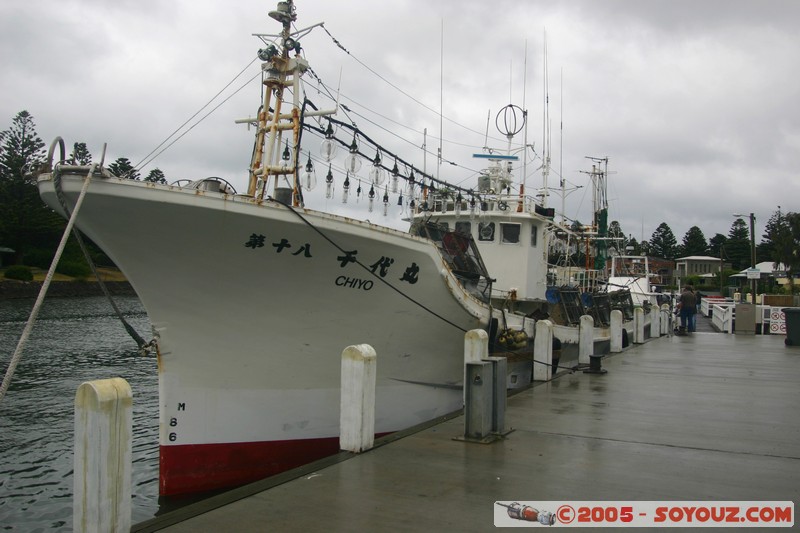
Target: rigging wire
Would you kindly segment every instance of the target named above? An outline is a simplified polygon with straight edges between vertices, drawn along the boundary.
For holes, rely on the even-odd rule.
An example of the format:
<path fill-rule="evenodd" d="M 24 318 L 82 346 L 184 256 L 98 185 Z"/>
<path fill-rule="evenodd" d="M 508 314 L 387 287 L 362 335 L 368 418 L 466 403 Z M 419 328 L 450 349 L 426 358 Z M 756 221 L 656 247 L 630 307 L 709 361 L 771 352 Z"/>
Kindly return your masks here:
<path fill-rule="evenodd" d="M 331 34 L 323 24 L 322 28 L 328 35 L 336 46 L 343 51 L 359 64 L 371 73 L 394 89 L 422 107 L 438 116 L 440 112 L 419 100 L 395 84 L 390 81 L 350 52 L 349 50 L 342 45 L 340 41 Z M 448 117 L 444 116 L 445 120 L 468 131 L 483 137 L 484 133 L 464 125 Z M 501 139 L 492 137 L 494 141 L 505 142 Z"/>
<path fill-rule="evenodd" d="M 261 75 L 261 72 L 251 78 L 243 85 L 238 89 L 213 108 L 199 120 L 180 135 L 175 137 L 181 130 L 210 105 L 229 87 L 251 67 L 258 57 L 255 57 L 232 79 L 221 89 L 205 104 L 177 128 L 139 162 L 133 167 L 139 171 L 148 165 L 200 123 L 222 105 L 239 92 L 256 78 Z M 168 141 L 174 137 L 171 143 Z"/>
<path fill-rule="evenodd" d="M 372 109 L 345 95 L 341 95 L 341 99 L 346 100 L 359 107 L 393 124 L 403 128 L 417 135 L 422 135 L 422 132 L 412 127 L 395 120 Z M 480 150 L 483 146 L 472 143 L 465 143 L 444 138 L 443 142 L 456 146 L 465 147 Z M 371 120 L 365 116 L 346 107 L 345 109 L 381 128 L 391 134 L 399 137 L 399 135 Z M 315 75 L 316 79 L 327 88 L 331 89 L 318 77 Z M 406 142 L 416 147 L 417 145 L 410 141 L 403 139 Z M 453 164 L 450 160 L 443 159 L 443 161 Z M 520 149 L 523 145 L 515 145 Z"/>

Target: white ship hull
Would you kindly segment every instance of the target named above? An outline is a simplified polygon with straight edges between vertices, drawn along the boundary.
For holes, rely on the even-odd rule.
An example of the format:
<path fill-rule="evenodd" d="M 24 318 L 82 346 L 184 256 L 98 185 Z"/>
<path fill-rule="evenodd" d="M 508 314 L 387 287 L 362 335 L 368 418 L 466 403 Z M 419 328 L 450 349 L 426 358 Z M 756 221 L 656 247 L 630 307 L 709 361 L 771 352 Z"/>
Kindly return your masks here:
<path fill-rule="evenodd" d="M 378 434 L 403 429 L 462 407 L 463 332 L 488 325 L 489 309 L 462 289 L 431 242 L 404 233 L 325 214 L 299 210 L 305 220 L 288 208 L 269 201 L 262 204 L 249 198 L 155 185 L 113 178 L 94 178 L 77 220 L 77 226 L 119 265 L 144 304 L 157 336 L 160 406 L 161 493 L 172 494 L 230 486 L 258 479 L 338 450 L 340 355 L 345 346 L 367 342 L 379 354 L 375 428 Z M 75 204 L 83 177 L 66 175 L 61 182 L 70 206 Z M 39 180 L 42 198 L 55 209 L 60 210 L 50 179 Z"/>
<path fill-rule="evenodd" d="M 57 137 L 39 173 L 39 192 L 48 205 L 65 215 L 57 190 L 63 192 L 68 210 L 74 210 L 87 174 L 93 175 L 75 224 L 118 265 L 139 295 L 153 326 L 158 352 L 160 423 L 160 492 L 168 495 L 239 486 L 338 451 L 341 353 L 349 345 L 370 344 L 377 354 L 375 433 L 395 432 L 461 408 L 465 331 L 486 329 L 495 354 L 509 356 L 509 384 L 518 388 L 531 382 L 533 322 L 548 316 L 547 260 L 554 210 L 525 192 L 525 179 L 516 184 L 514 169 L 528 177 L 527 155 L 512 155 L 512 138 L 523 131 L 527 112 L 510 103 L 497 114 L 497 128 L 508 141 L 507 154 L 487 146 L 473 156 L 489 165 L 479 173 L 477 188 L 450 183 L 428 173 L 361 130 L 352 121 L 333 118 L 340 108 L 338 98 L 318 94 L 328 105 L 311 103 L 303 76 L 311 67 L 301 40 L 320 24 L 297 30 L 294 2 L 285 0 L 267 14 L 282 26 L 281 34 L 257 34 L 262 84 L 257 114 L 237 121 L 255 126 L 256 133 L 247 175 L 246 195 L 223 194 L 220 179 L 199 180 L 182 188 L 118 178 L 131 175 L 122 158 L 109 166 L 81 166 Z M 325 193 L 346 199 L 357 182 L 371 201 L 387 204 L 397 198 L 412 218 L 411 234 L 299 207 L 327 166 Z M 573 316 L 556 332 L 558 342 L 577 344 L 577 317 Z M 575 315 L 582 306 L 579 301 L 558 311 Z M 339 146 L 347 148 L 342 167 L 335 154 Z M 358 174 L 362 159 L 369 159 L 369 168 Z M 285 203 L 263 198 L 271 196 L 286 198 Z"/>

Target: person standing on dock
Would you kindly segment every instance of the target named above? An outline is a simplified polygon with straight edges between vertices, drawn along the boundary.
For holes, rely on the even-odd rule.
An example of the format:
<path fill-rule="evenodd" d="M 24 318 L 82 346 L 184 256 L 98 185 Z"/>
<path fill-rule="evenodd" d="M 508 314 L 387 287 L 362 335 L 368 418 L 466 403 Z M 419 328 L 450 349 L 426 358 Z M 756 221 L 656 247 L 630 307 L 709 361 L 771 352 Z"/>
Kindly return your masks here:
<path fill-rule="evenodd" d="M 681 331 L 692 333 L 696 330 L 696 324 L 695 320 L 696 310 L 696 296 L 695 296 L 692 285 L 686 285 L 679 299 L 680 307 L 680 311 Z"/>

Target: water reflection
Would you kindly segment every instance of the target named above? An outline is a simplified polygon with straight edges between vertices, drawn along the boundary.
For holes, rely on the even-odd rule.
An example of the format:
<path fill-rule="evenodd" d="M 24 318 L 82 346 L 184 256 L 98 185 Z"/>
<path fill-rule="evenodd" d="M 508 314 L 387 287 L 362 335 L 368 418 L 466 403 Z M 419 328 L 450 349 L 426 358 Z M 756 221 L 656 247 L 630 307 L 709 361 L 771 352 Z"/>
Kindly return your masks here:
<path fill-rule="evenodd" d="M 158 420 L 157 375 L 155 358 L 138 355 L 136 345 L 126 332 L 103 297 L 53 298 L 45 301 L 7 394 L 0 406 L 0 523 L 4 529 L 27 531 L 72 531 L 72 483 L 74 419 L 74 398 L 78 386 L 85 381 L 123 376 L 129 383 L 133 392 L 133 524 L 153 517 L 158 509 Z M 0 368 L 4 374 L 33 304 L 33 299 L 0 301 Z M 150 327 L 145 312 L 135 297 L 116 297 L 118 305 L 128 321 L 147 340 L 150 336 Z"/>

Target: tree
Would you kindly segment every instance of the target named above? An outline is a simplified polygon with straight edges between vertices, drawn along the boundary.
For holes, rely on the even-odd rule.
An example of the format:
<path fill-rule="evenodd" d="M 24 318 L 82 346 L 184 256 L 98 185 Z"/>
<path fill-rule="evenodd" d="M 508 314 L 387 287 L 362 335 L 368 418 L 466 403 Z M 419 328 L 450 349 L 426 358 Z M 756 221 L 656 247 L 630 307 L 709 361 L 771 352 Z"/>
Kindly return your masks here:
<path fill-rule="evenodd" d="M 91 154 L 88 150 L 86 144 L 82 142 L 74 144 L 73 152 L 70 155 L 70 159 L 78 165 L 87 165 L 91 164 L 92 160 Z"/>
<path fill-rule="evenodd" d="M 733 268 L 740 271 L 751 266 L 751 247 L 748 226 L 742 218 L 737 218 L 733 223 L 729 231 L 728 238 L 725 248 L 727 258 L 731 261 Z"/>
<path fill-rule="evenodd" d="M 771 258 L 775 264 L 782 263 L 787 272 L 792 292 L 794 292 L 793 277 L 800 269 L 800 214 L 791 212 L 782 216 L 778 210 L 777 216 L 773 216 L 767 224 L 767 233 L 765 237 L 770 242 Z"/>
<path fill-rule="evenodd" d="M 763 260 L 772 260 L 776 262 L 782 262 L 774 258 L 779 251 L 776 249 L 777 243 L 781 239 L 783 232 L 790 232 L 789 223 L 786 215 L 781 213 L 779 205 L 778 210 L 770 217 L 765 226 L 765 231 L 762 237 L 762 241 L 756 246 L 757 257 L 759 257 Z"/>
<path fill-rule="evenodd" d="M 20 111 L 13 120 L 11 128 L 0 133 L 2 144 L 0 148 L 0 244 L 13 248 L 15 252 L 15 263 L 19 264 L 23 261 L 25 253 L 37 249 L 55 248 L 65 223 L 40 200 L 32 170 L 44 160 L 44 144 L 36 133 L 33 117 L 26 111 Z"/>
<path fill-rule="evenodd" d="M 643 251 L 642 247 L 638 241 L 632 236 L 627 242 L 626 248 L 630 248 L 628 255 L 642 255 L 644 251 Z"/>
<path fill-rule="evenodd" d="M 160 169 L 154 168 L 144 179 L 145 182 L 149 182 L 156 183 L 166 184 L 167 182 L 165 175 Z"/>
<path fill-rule="evenodd" d="M 716 233 L 709 241 L 708 254 L 713 257 L 724 257 L 725 261 L 729 259 L 725 249 L 728 240 L 726 236 L 719 233 Z"/>
<path fill-rule="evenodd" d="M 672 260 L 676 258 L 677 245 L 677 241 L 672 231 L 666 223 L 662 222 L 653 233 L 649 242 L 649 255 Z"/>
<path fill-rule="evenodd" d="M 624 255 L 628 244 L 628 240 L 622 230 L 619 222 L 615 220 L 609 224 L 608 232 L 608 236 L 611 240 L 609 244 L 609 248 L 615 248 L 619 253 Z"/>
<path fill-rule="evenodd" d="M 703 256 L 708 254 L 709 246 L 703 233 L 698 226 L 692 226 L 684 236 L 682 245 L 680 248 L 680 255 L 684 257 L 693 256 Z"/>
<path fill-rule="evenodd" d="M 37 136 L 33 118 L 26 110 L 19 112 L 13 120 L 11 129 L 3 132 L 2 138 L 3 148 L 0 154 L 0 177 L 7 179 L 17 178 L 34 182 L 35 178 L 29 175 L 26 179 L 26 175 L 31 168 L 44 160 L 44 142 Z"/>
<path fill-rule="evenodd" d="M 124 157 L 120 157 L 108 166 L 108 169 L 115 175 L 122 178 L 127 178 L 135 180 L 140 180 L 140 173 L 135 169 L 130 161 Z"/>

